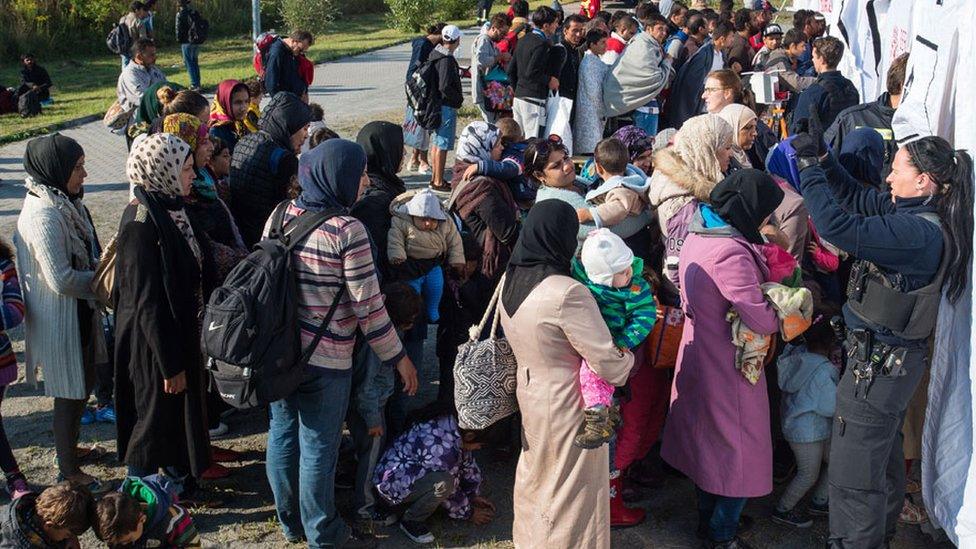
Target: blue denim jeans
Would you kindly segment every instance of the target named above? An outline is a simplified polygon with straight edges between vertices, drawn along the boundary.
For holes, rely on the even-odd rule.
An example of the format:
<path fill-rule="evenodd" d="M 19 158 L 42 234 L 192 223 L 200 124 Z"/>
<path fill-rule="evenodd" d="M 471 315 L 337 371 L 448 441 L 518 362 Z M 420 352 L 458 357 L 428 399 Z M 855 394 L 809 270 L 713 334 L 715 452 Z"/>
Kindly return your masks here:
<path fill-rule="evenodd" d="M 338 514 L 335 503 L 334 484 L 340 437 L 351 391 L 351 371 L 339 371 L 310 367 L 295 393 L 270 405 L 270 425 L 268 439 L 266 472 L 273 492 L 278 517 L 286 539 L 299 540 L 304 535 L 310 548 L 340 546 L 349 537 L 350 529 Z"/>
<path fill-rule="evenodd" d="M 708 524 L 708 536 L 712 541 L 723 542 L 733 539 L 736 535 L 741 513 L 747 501 L 744 497 L 738 498 L 715 495 L 696 487 L 698 498 L 698 509 L 700 522 Z"/>
<path fill-rule="evenodd" d="M 425 304 L 426 314 L 429 323 L 439 323 L 439 308 L 441 300 L 443 296 L 444 284 L 444 276 L 442 267 L 437 265 L 424 275 L 415 279 L 406 282 L 416 292 L 422 296 Z"/>
<path fill-rule="evenodd" d="M 656 136 L 658 131 L 659 119 L 659 108 L 656 100 L 653 100 L 649 106 L 651 112 L 646 112 L 634 111 L 633 116 L 635 126 L 636 126 L 645 131 L 650 136 Z"/>
<path fill-rule="evenodd" d="M 198 62 L 199 44 L 181 44 L 182 54 L 184 65 L 188 71 L 190 82 L 190 88 L 200 87 L 201 83 L 200 71 Z"/>

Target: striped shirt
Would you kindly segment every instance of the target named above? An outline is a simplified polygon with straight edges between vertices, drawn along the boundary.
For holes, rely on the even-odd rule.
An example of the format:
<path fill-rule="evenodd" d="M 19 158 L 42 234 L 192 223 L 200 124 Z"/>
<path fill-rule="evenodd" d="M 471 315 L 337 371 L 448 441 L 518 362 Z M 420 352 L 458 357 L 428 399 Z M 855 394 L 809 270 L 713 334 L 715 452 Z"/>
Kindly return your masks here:
<path fill-rule="evenodd" d="M 0 263 L 0 271 L 3 279 L 2 296 L 3 303 L 0 309 L 0 386 L 8 385 L 16 379 L 17 373 L 17 365 L 16 356 L 12 349 L 12 345 L 6 332 L 22 323 L 25 312 L 25 307 L 16 270 L 13 261 L 4 258 Z"/>
<path fill-rule="evenodd" d="M 329 219 L 314 231 L 305 242 L 293 249 L 293 268 L 297 277 L 299 318 L 302 331 L 302 343 L 304 348 L 311 344 L 315 334 L 335 298 L 338 289 L 344 285 L 346 290 L 328 327 L 309 361 L 310 365 L 337 370 L 350 370 L 357 327 L 361 330 L 370 346 L 385 363 L 399 360 L 404 354 L 403 347 L 385 307 L 374 265 L 370 241 L 365 228 L 357 219 L 347 216 L 339 216 Z M 284 217 L 285 223 L 305 211 L 291 202 Z M 269 229 L 266 223 L 264 235 L 268 235 Z"/>

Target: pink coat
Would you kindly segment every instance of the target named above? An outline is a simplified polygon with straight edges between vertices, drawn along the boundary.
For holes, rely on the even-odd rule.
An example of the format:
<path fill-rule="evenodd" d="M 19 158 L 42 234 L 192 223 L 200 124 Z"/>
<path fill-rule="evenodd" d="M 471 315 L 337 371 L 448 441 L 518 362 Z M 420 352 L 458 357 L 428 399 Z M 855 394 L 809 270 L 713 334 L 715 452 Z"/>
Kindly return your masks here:
<path fill-rule="evenodd" d="M 759 285 L 768 278 L 768 272 L 749 243 L 739 236 L 705 236 L 691 232 L 682 247 L 679 263 L 681 298 L 686 317 L 671 395 L 671 409 L 664 429 L 661 455 L 670 464 L 691 478 L 698 487 L 710 493 L 730 497 L 760 497 L 772 491 L 772 450 L 766 378 L 752 386 L 735 368 L 730 322 L 725 321 L 727 312 L 733 307 L 748 327 L 759 334 L 773 334 L 779 329 L 776 313 L 764 298 Z"/>

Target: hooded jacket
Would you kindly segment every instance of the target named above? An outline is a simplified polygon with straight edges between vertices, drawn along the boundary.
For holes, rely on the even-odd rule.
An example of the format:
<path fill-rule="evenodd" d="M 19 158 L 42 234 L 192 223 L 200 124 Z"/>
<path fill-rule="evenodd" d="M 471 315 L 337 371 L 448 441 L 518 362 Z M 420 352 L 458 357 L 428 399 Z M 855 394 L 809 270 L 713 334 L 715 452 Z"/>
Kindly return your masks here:
<path fill-rule="evenodd" d="M 149 546 L 158 544 L 170 547 L 182 547 L 199 545 L 198 532 L 188 511 L 176 503 L 175 498 L 176 492 L 170 482 L 162 475 L 151 475 L 146 477 L 127 477 L 119 488 L 119 492 L 126 494 L 138 501 L 147 517 L 142 536 L 136 543 L 137 546 Z"/>
<path fill-rule="evenodd" d="M 675 214 L 691 201 L 707 202 L 709 194 L 717 182 L 710 181 L 703 175 L 689 167 L 679 156 L 669 149 L 664 149 L 655 154 L 654 159 L 655 170 L 650 181 L 649 197 L 651 206 L 657 208 L 659 223 L 663 234 L 667 234 L 668 223 Z"/>
<path fill-rule="evenodd" d="M 286 199 L 291 178 L 297 174 L 298 160 L 291 146 L 291 136 L 310 122 L 310 110 L 295 94 L 282 92 L 272 98 L 259 120 L 259 131 L 246 136 L 239 141 L 233 153 L 229 177 L 231 196 L 231 208 L 245 244 L 250 248 L 258 241 L 265 223 L 277 204 Z"/>
<path fill-rule="evenodd" d="M 7 549 L 31 549 L 39 547 L 57 547 L 59 544 L 49 539 L 41 527 L 39 521 L 36 517 L 36 502 L 38 495 L 34 493 L 29 493 L 10 502 L 7 507 L 0 523 L 0 548 Z"/>
<path fill-rule="evenodd" d="M 607 117 L 613 117 L 628 113 L 654 100 L 669 83 L 674 74 L 670 60 L 664 58 L 662 46 L 644 31 L 635 36 L 614 65 L 604 81 L 604 102 Z"/>
<path fill-rule="evenodd" d="M 391 204 L 389 210 L 392 220 L 387 239 L 389 259 L 429 259 L 444 258 L 448 264 L 455 265 L 465 264 L 464 251 L 460 235 L 453 218 L 444 207 L 440 205 L 440 212 L 446 219 L 440 221 L 436 229 L 431 231 L 420 230 L 414 224 L 411 215 L 406 212 L 406 204 L 422 190 L 412 190 L 399 195 Z"/>
<path fill-rule="evenodd" d="M 800 121 L 809 118 L 810 107 L 815 106 L 824 127 L 829 127 L 843 110 L 859 104 L 860 100 L 858 91 L 854 84 L 837 70 L 822 72 L 813 84 L 808 87 L 801 93 L 791 116 L 791 133 L 797 133 L 796 128 Z"/>
<path fill-rule="evenodd" d="M 587 193 L 586 199 L 589 204 L 594 205 L 590 210 L 597 228 L 606 227 L 610 228 L 622 238 L 628 238 L 650 223 L 651 219 L 648 201 L 648 191 L 650 187 L 650 180 L 637 168 L 629 166 L 628 173 L 634 170 L 639 173 L 632 173 L 628 175 L 611 177 L 596 188 Z"/>
<path fill-rule="evenodd" d="M 428 61 L 435 64 L 437 72 L 438 86 L 438 91 L 443 105 L 451 108 L 457 109 L 461 107 L 463 103 L 463 98 L 462 85 L 457 61 L 453 55 L 448 55 L 437 49 L 435 49 L 429 56 Z"/>
<path fill-rule="evenodd" d="M 839 371 L 826 357 L 809 352 L 804 345 L 787 345 L 783 353 L 777 360 L 778 382 L 783 394 L 781 407 L 782 427 L 784 438 L 790 443 L 810 443 L 829 439 L 831 435 L 832 419 L 836 403 L 836 389 L 839 379 Z"/>

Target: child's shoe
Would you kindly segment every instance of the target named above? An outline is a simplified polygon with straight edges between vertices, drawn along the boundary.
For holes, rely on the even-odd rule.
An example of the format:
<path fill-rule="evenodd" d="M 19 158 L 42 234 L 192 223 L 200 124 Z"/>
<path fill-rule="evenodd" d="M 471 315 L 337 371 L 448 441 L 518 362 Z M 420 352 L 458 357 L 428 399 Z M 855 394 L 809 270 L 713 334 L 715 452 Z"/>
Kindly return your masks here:
<path fill-rule="evenodd" d="M 594 449 L 599 447 L 608 442 L 613 435 L 613 430 L 610 425 L 609 410 L 607 406 L 598 405 L 591 408 L 584 409 L 584 420 L 574 441 L 575 445 L 581 448 L 588 449 Z"/>

